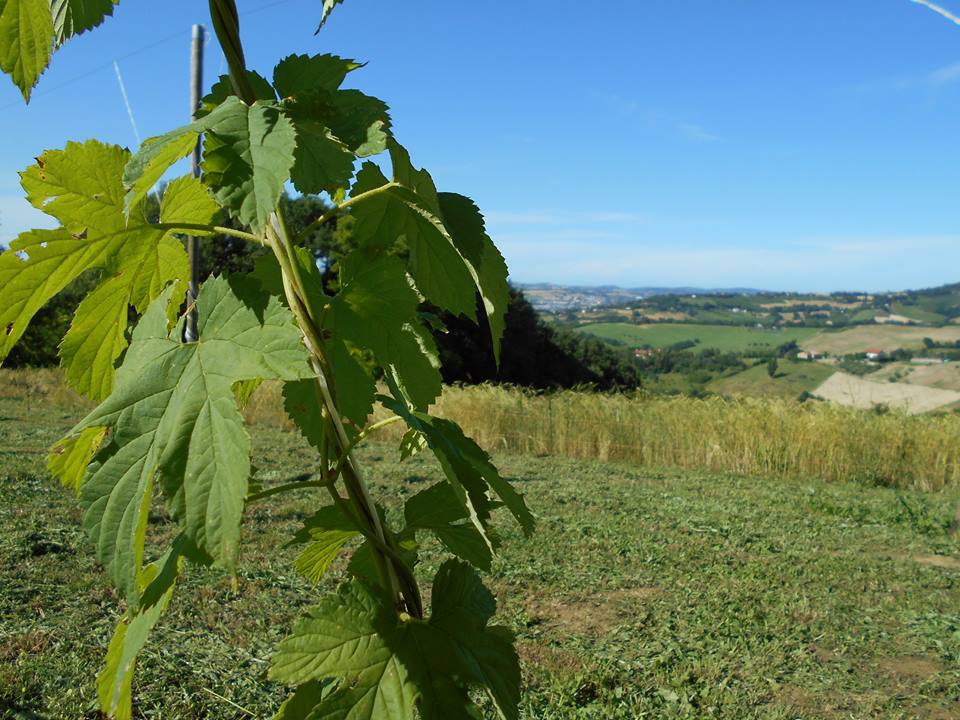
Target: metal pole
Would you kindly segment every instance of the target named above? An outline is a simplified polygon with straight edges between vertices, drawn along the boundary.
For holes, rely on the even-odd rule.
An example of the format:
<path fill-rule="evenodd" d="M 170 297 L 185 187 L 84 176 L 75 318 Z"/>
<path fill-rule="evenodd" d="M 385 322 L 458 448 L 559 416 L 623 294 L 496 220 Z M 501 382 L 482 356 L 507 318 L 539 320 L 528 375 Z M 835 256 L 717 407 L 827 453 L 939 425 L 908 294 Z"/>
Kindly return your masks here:
<path fill-rule="evenodd" d="M 186 236 L 186 249 L 189 257 L 190 271 L 189 289 L 187 295 L 188 312 L 185 325 L 184 340 L 188 342 L 195 342 L 198 338 L 198 314 L 196 306 L 196 299 L 199 292 L 199 252 L 198 239 L 194 236 Z M 200 104 L 202 89 L 203 51 L 205 31 L 203 25 L 195 24 L 192 28 L 191 53 L 191 77 L 190 110 L 191 120 L 195 120 Z M 192 155 L 192 172 L 194 177 L 200 177 L 201 141 L 199 137 Z"/>

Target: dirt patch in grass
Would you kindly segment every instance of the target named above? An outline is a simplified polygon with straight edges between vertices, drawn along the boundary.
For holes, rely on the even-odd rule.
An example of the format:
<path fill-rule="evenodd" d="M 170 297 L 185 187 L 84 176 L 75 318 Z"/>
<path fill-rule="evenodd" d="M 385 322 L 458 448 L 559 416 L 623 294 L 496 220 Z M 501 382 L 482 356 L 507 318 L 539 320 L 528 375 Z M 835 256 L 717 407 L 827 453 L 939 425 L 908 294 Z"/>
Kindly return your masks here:
<path fill-rule="evenodd" d="M 883 658 L 878 661 L 878 666 L 882 672 L 891 676 L 899 682 L 904 683 L 924 680 L 939 672 L 941 668 L 939 664 L 932 659 L 921 656 L 900 656 L 889 658 Z"/>
<path fill-rule="evenodd" d="M 520 640 L 517 644 L 517 651 L 521 661 L 521 667 L 536 667 L 554 675 L 562 676 L 578 674 L 584 670 L 584 664 L 576 655 L 559 647 L 529 640 Z"/>
<path fill-rule="evenodd" d="M 960 570 L 960 559 L 951 556 L 941 555 L 911 555 L 909 559 L 920 564 L 935 567 L 952 570 Z"/>
<path fill-rule="evenodd" d="M 646 587 L 601 592 L 577 598 L 534 598 L 527 601 L 526 607 L 529 618 L 528 625 L 532 626 L 541 625 L 576 635 L 599 636 L 608 632 L 622 622 L 627 608 L 631 602 L 648 599 L 659 592 L 658 588 Z"/>

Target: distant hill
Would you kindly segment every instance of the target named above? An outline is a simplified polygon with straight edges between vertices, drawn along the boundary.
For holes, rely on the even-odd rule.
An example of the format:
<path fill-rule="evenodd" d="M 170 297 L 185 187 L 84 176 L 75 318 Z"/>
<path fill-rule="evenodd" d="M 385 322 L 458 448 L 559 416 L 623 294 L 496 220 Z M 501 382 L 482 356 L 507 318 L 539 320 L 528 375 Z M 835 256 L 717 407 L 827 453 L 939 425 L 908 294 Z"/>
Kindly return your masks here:
<path fill-rule="evenodd" d="M 568 286 L 545 283 L 517 284 L 530 303 L 539 310 L 554 312 L 558 311 L 588 309 L 607 306 L 616 306 L 659 295 L 752 295 L 761 294 L 766 291 L 748 288 L 651 287 L 622 288 L 617 286 Z"/>

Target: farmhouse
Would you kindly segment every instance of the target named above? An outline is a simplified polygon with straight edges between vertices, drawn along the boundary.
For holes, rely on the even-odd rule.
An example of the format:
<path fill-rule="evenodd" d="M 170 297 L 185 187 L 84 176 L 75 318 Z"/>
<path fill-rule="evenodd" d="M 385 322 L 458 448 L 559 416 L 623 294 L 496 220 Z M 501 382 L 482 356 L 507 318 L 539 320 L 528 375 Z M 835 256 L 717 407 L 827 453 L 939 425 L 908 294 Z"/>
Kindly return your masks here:
<path fill-rule="evenodd" d="M 819 351 L 813 350 L 807 351 L 801 351 L 796 354 L 796 358 L 800 360 L 814 360 L 819 359 L 824 357 L 824 353 Z"/>
<path fill-rule="evenodd" d="M 874 360 L 879 359 L 882 354 L 883 356 L 884 350 L 881 348 L 869 348 L 864 351 L 864 356 L 869 360 Z"/>

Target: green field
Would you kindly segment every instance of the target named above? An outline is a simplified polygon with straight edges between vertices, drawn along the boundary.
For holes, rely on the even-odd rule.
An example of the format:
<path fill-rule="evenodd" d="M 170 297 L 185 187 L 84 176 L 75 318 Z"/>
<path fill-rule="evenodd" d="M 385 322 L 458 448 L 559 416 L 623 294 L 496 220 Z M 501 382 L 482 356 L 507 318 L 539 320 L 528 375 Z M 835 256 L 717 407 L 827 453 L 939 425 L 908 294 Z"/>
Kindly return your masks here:
<path fill-rule="evenodd" d="M 942 323 L 947 319 L 942 315 L 913 304 L 894 303 L 891 307 L 892 312 L 917 321 L 918 322 L 932 324 Z"/>
<path fill-rule="evenodd" d="M 503 516 L 504 554 L 487 579 L 499 601 L 498 620 L 515 631 L 524 671 L 521 717 L 527 720 L 657 718 L 793 719 L 798 718 L 951 718 L 960 716 L 960 551 L 945 529 L 957 496 L 848 485 L 642 469 L 623 464 L 503 455 L 497 458 L 506 475 L 515 478 L 539 517 L 538 531 L 527 544 Z M 94 719 L 94 675 L 118 614 L 118 599 L 92 557 L 75 499 L 49 479 L 43 465 L 45 450 L 78 415 L 36 393 L 0 399 L 0 718 Z M 342 577 L 343 557 L 320 588 L 313 589 L 289 567 L 295 552 L 279 545 L 324 498 L 284 496 L 250 509 L 237 587 L 219 570 L 191 568 L 168 617 L 162 621 L 137 670 L 135 717 L 180 720 L 268 717 L 286 691 L 265 679 L 271 647 L 286 633 L 292 619 Z M 377 496 L 388 498 L 388 519 L 397 522 L 399 502 L 441 477 L 438 467 L 422 455 L 400 463 L 394 445 L 373 443 L 361 452 Z M 303 443 L 291 432 L 255 426 L 255 464 L 265 485 L 279 483 L 311 470 Z M 151 534 L 170 536 L 175 528 L 159 505 L 150 516 Z M 425 546 L 424 577 L 435 570 L 440 554 L 434 544 Z"/>
<path fill-rule="evenodd" d="M 697 349 L 713 348 L 726 352 L 749 353 L 750 350 L 775 348 L 793 340 L 799 343 L 817 333 L 817 328 L 785 328 L 781 330 L 772 330 L 734 326 L 670 323 L 636 325 L 625 323 L 597 323 L 577 327 L 576 332 L 587 333 L 604 339 L 617 341 L 634 347 L 647 346 L 662 348 L 686 341 L 697 341 Z"/>
<path fill-rule="evenodd" d="M 775 397 L 794 398 L 805 391 L 812 391 L 836 371 L 836 367 L 819 362 L 789 361 L 780 359 L 775 377 L 770 377 L 765 363 L 726 377 L 720 378 L 708 384 L 707 389 L 725 395 L 745 395 L 757 397 Z"/>

